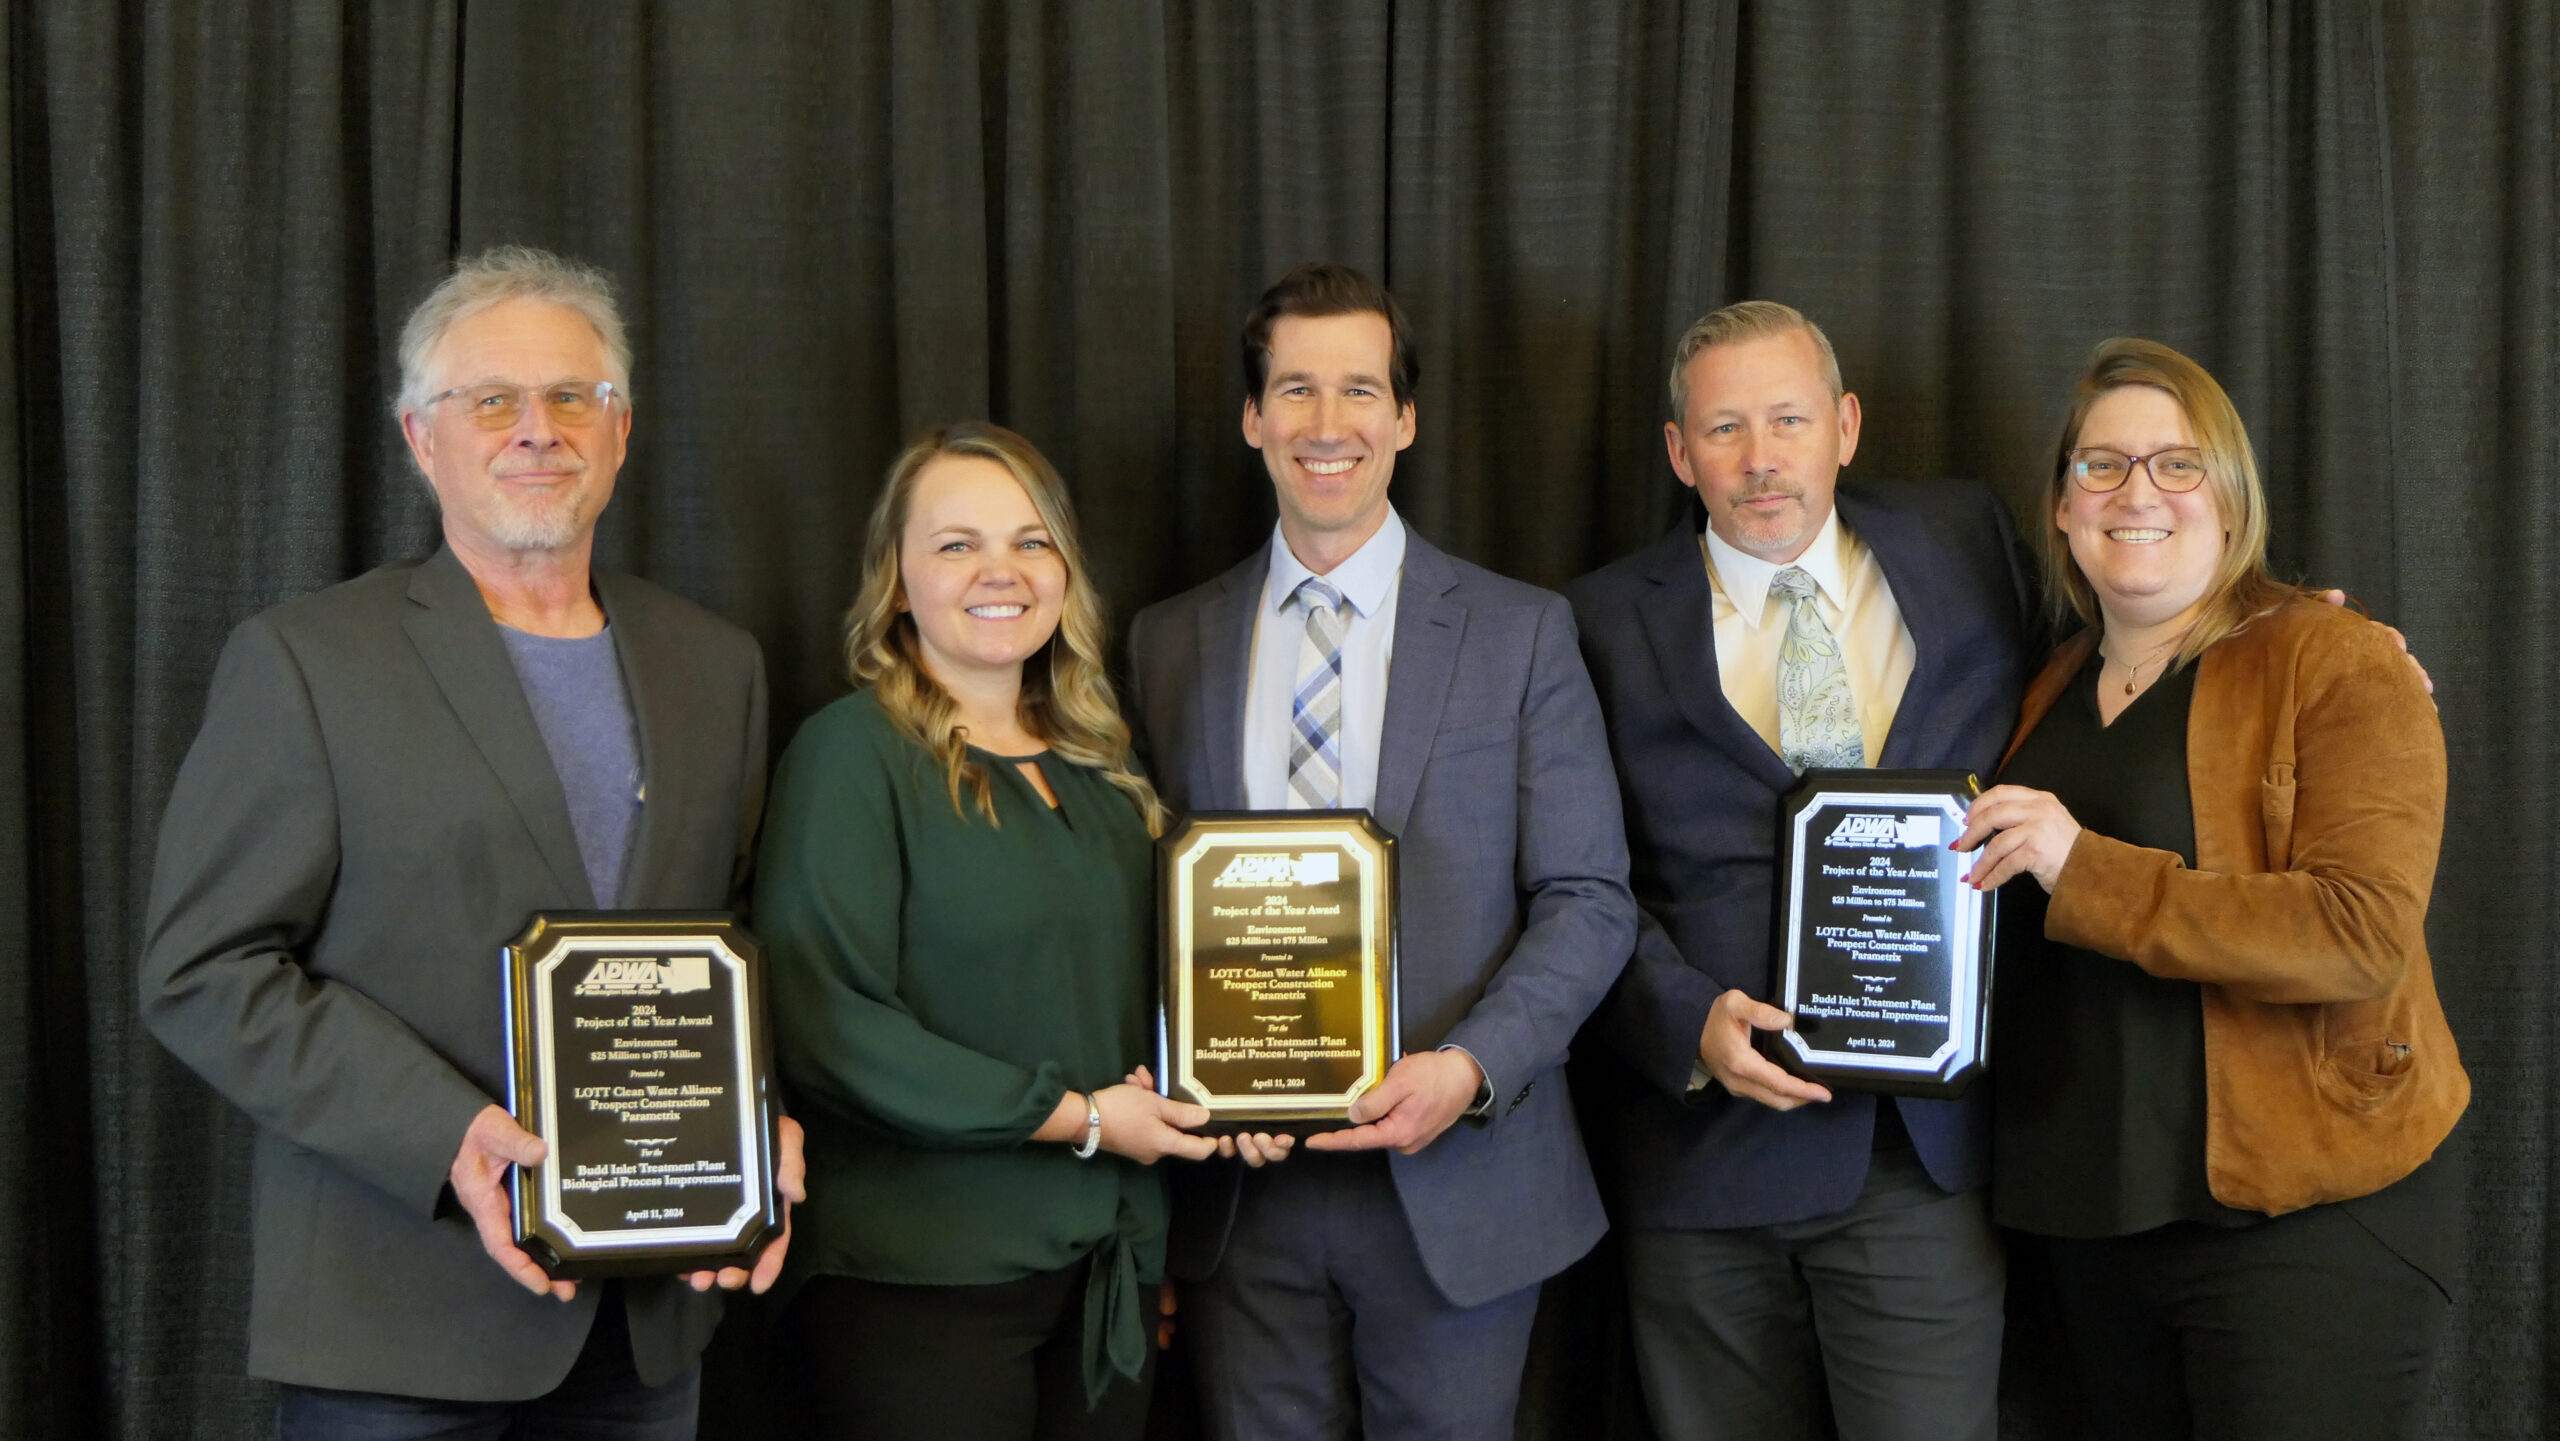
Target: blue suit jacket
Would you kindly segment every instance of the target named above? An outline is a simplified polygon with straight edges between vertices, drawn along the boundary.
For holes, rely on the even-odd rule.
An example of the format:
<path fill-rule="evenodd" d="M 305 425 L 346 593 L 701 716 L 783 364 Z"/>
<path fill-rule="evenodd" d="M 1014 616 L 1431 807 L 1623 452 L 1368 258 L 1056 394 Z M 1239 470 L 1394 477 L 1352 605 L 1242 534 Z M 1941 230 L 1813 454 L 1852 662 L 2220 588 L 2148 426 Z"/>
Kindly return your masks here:
<path fill-rule="evenodd" d="M 1653 1228 L 1717 1228 L 1773 1224 L 1831 1214 L 1849 1207 L 1865 1184 L 1877 1098 L 1837 1091 L 1833 1102 L 1780 1113 L 1709 1086 L 1688 1090 L 1706 1013 L 1726 988 L 1766 997 L 1771 976 L 1777 812 L 1797 778 L 1723 697 L 1712 631 L 1712 596 L 1697 538 L 1704 513 L 1695 509 L 1658 542 L 1567 587 L 1583 626 L 1583 646 L 1607 719 L 1629 826 L 1632 885 L 1643 913 L 1635 955 L 1595 1026 L 1640 1081 L 1608 1099 L 1604 1151 L 1624 1224 Z M 2029 591 L 2006 509 L 1986 486 L 1944 482 L 1841 486 L 1835 502 L 1845 523 L 1877 558 L 1916 645 L 1916 664 L 1878 762 L 1885 767 L 1956 767 L 1992 776 L 2030 674 Z M 1987 1172 L 1987 1100 L 1981 1086 L 1957 1102 L 1897 1102 L 1931 1178 L 1952 1192 L 1981 1186 Z"/>
<path fill-rule="evenodd" d="M 1398 840 L 1402 1041 L 1407 1051 L 1459 1044 L 1479 1061 L 1496 1091 L 1490 1116 L 1454 1126 L 1418 1155 L 1389 1155 L 1397 1190 L 1429 1275 L 1453 1304 L 1475 1305 L 1552 1275 L 1586 1252 L 1606 1226 L 1561 1069 L 1570 1041 L 1622 969 L 1635 929 L 1622 821 L 1596 701 L 1577 649 L 1571 612 L 1560 597 L 1456 560 L 1411 534 L 1402 573 L 1373 814 Z M 1269 563 L 1267 547 L 1225 574 L 1139 614 L 1131 631 L 1131 709 L 1156 786 L 1177 811 L 1244 809 L 1242 740 L 1251 637 Z M 1215 1270 L 1232 1223 L 1241 1166 L 1176 1167 L 1172 1269 L 1189 1280 Z M 1334 1164 L 1334 1158 L 1301 1153 L 1289 1166 Z"/>

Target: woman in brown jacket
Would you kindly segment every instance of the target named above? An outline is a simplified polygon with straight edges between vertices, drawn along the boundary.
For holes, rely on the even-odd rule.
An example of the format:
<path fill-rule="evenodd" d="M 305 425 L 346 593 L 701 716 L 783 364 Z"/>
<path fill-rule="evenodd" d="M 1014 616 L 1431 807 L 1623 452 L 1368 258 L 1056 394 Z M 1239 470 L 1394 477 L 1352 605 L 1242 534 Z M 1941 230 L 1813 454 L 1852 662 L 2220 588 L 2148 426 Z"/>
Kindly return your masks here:
<path fill-rule="evenodd" d="M 1995 1032 L 1995 1213 L 2047 1257 L 2091 1420 L 2106 1437 L 2385 1437 L 2417 1434 L 2459 1244 L 2460 1188 L 2450 1160 L 2434 1160 L 2470 1090 L 2432 982 L 2423 929 L 2442 825 L 2446 758 L 2436 714 L 2389 631 L 2274 581 L 2265 566 L 2266 506 L 2248 439 L 2230 399 L 2204 369 L 2166 346 L 2121 338 L 2099 346 L 2075 392 L 2048 488 L 2044 553 L 2054 594 L 2089 628 L 2059 649 L 2029 693 L 2001 783 L 1979 798 L 1959 850 L 1979 846 L 1975 885 L 2033 877 L 2004 901 Z"/>

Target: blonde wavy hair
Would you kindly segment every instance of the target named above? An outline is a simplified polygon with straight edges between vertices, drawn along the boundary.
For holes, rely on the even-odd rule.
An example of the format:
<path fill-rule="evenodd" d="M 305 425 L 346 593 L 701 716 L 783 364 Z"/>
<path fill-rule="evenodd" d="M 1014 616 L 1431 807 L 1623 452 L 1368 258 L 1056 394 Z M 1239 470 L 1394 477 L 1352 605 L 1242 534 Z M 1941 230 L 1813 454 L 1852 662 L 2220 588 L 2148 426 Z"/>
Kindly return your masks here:
<path fill-rule="evenodd" d="M 2214 498 L 2226 535 L 2202 615 L 2182 641 L 2171 668 L 2187 665 L 2214 643 L 2307 590 L 2275 579 L 2267 564 L 2268 505 L 2254 452 L 2238 410 L 2220 384 L 2197 362 L 2166 345 L 2146 339 L 2118 337 L 2104 341 L 2093 350 L 2077 384 L 2063 422 L 2048 478 L 2039 533 L 2048 594 L 2058 623 L 2076 618 L 2089 626 L 2104 627 L 2098 599 L 2054 519 L 2071 491 L 2070 457 L 2091 409 L 2108 393 L 2129 386 L 2148 386 L 2166 392 L 2181 408 L 2207 466 L 2206 490 Z"/>
<path fill-rule="evenodd" d="M 1129 797 L 1150 835 L 1160 835 L 1170 815 L 1147 780 L 1131 767 L 1131 733 L 1119 710 L 1103 659 L 1107 627 L 1104 603 L 1089 579 L 1069 497 L 1056 471 L 1026 438 L 992 422 L 965 421 L 926 431 L 895 458 L 869 521 L 863 578 L 846 618 L 846 656 L 854 686 L 872 690 L 885 716 L 938 760 L 956 813 L 966 819 L 965 789 L 990 825 L 999 825 L 987 769 L 970 758 L 954 700 L 923 667 L 915 622 L 906 608 L 900 562 L 902 542 L 917 482 L 932 462 L 945 456 L 978 457 L 1003 465 L 1032 501 L 1067 572 L 1061 621 L 1046 646 L 1024 661 L 1018 714 L 1024 728 L 1066 761 L 1093 768 Z"/>

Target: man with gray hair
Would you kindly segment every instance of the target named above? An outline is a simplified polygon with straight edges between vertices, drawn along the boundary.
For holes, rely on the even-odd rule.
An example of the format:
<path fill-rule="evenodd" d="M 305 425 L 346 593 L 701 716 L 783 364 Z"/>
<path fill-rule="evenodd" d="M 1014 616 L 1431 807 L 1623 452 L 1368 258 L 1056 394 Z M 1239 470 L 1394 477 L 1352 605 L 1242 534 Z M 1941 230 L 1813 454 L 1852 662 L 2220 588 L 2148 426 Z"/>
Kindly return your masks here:
<path fill-rule="evenodd" d="M 1956 1102 L 1835 1093 L 1790 1075 L 1754 1050 L 1751 1034 L 1790 1024 L 1766 1001 L 1780 800 L 1810 765 L 1996 769 L 2030 669 L 2029 587 L 2004 505 L 1982 484 L 1840 482 L 1859 440 L 1861 412 L 1821 331 L 1793 308 L 1765 301 L 1730 305 L 1693 325 L 1673 355 L 1664 434 L 1674 472 L 1698 499 L 1660 541 L 1568 586 L 1621 782 L 1640 925 L 1634 957 L 1594 1024 L 1625 1063 L 1623 1093 L 1596 1106 L 1598 1159 L 1615 1177 L 1639 1372 L 1658 1430 L 1678 1439 L 1814 1436 L 1823 1391 L 1844 1441 L 1993 1441 L 2002 1329 L 2004 1267 L 1986 1202 L 1987 1108 L 1980 1090 Z"/>
<path fill-rule="evenodd" d="M 611 497 L 632 424 L 628 345 L 604 276 L 548 253 L 510 246 L 465 261 L 417 307 L 402 337 L 398 422 L 441 511 L 443 544 L 429 559 L 389 566 L 247 619 L 230 636 L 162 825 L 139 977 L 144 1020 L 171 1050 L 256 1121 L 249 1370 L 280 1382 L 279 1436 L 693 1435 L 701 1351 L 722 1309 L 710 1286 L 770 1285 L 788 1235 L 746 1270 L 579 1285 L 552 1281 L 513 1241 L 504 1173 L 545 1153 L 507 1113 L 498 952 L 538 910 L 724 908 L 738 894 L 761 806 L 767 725 L 763 660 L 751 637 L 665 590 L 591 566 L 595 521 Z M 783 1121 L 779 1190 L 799 1197 L 798 1127 Z"/>

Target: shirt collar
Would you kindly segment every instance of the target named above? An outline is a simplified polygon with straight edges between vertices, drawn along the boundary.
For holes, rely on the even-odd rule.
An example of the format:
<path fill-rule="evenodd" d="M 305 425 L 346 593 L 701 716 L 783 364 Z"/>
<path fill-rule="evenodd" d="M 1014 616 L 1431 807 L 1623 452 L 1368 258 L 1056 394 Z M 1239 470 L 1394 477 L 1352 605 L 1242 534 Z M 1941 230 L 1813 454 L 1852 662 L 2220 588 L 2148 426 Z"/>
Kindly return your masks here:
<path fill-rule="evenodd" d="M 1709 527 L 1701 529 L 1702 546 L 1710 576 L 1749 627 L 1757 629 L 1764 618 L 1769 587 L 1779 572 L 1792 566 L 1804 570 L 1835 608 L 1846 610 L 1848 599 L 1839 512 L 1835 503 L 1825 522 L 1802 554 L 1795 560 L 1780 566 L 1731 546 Z"/>
<path fill-rule="evenodd" d="M 1408 533 L 1391 506 L 1383 524 L 1354 554 L 1324 576 L 1362 618 L 1374 618 L 1385 604 L 1398 581 Z M 1265 608 L 1276 611 L 1286 606 L 1304 580 L 1314 573 L 1297 558 L 1275 522 L 1266 587 Z"/>

